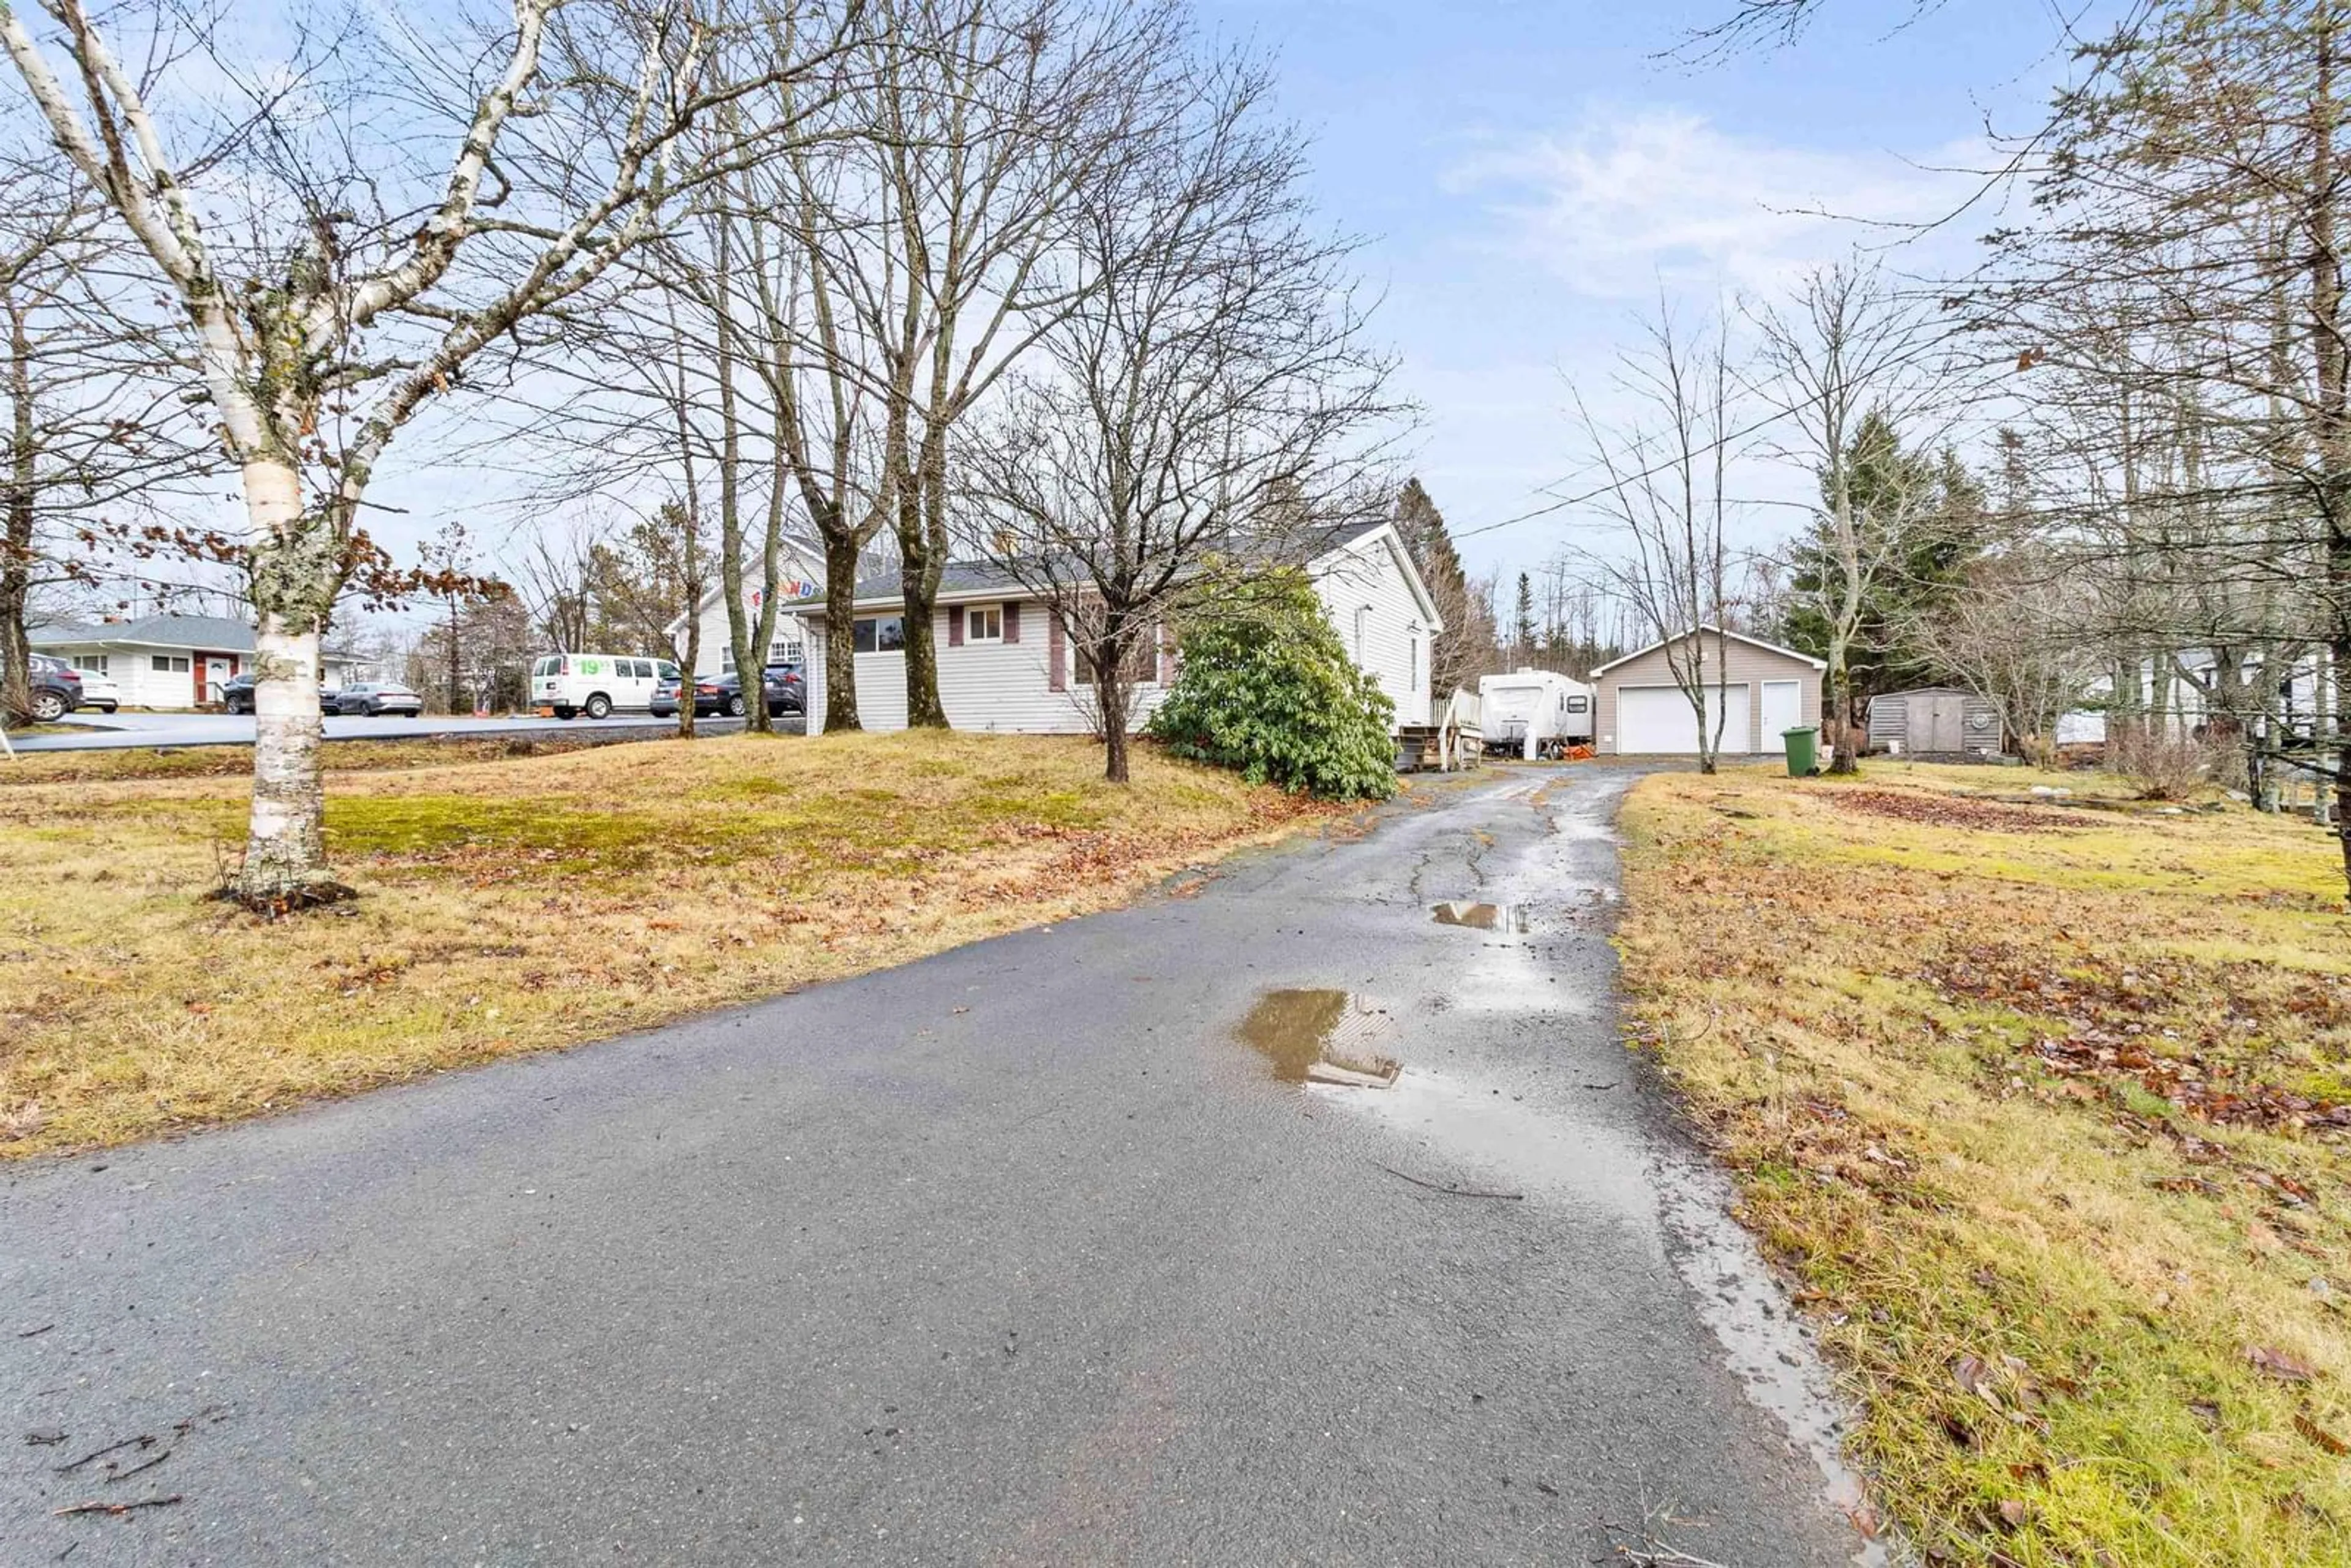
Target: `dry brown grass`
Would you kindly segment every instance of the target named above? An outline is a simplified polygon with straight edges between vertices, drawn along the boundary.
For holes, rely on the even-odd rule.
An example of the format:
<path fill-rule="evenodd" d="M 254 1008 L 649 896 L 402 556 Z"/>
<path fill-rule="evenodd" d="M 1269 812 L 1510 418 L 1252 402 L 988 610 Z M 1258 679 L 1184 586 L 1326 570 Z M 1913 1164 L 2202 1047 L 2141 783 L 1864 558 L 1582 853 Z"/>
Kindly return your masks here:
<path fill-rule="evenodd" d="M 202 898 L 242 827 L 244 782 L 201 777 L 19 784 L 0 789 L 0 1158 L 84 1147 L 229 1119 L 518 1052 L 574 1044 L 703 1009 L 867 970 L 1004 931 L 1111 906 L 1178 869 L 1321 819 L 1322 810 L 1140 748 L 1131 790 L 1101 783 L 1099 751 L 1081 740 L 937 734 L 647 742 L 541 758 L 330 774 L 328 831 L 338 871 L 367 895 L 358 905 L 270 925 Z M 390 748 L 368 747 L 369 762 L 392 764 Z"/>
<path fill-rule="evenodd" d="M 1855 1442 L 1890 1511 L 1935 1562 L 2079 1567 L 2351 1563 L 2351 949 L 2332 841 L 2309 826 L 2236 810 L 2149 817 L 1956 800 L 2037 781 L 1983 770 L 1886 767 L 1853 785 L 1745 772 L 1646 779 L 1627 805 L 1629 919 L 1621 936 L 1635 1019 L 1742 1182 L 1746 1220 L 1795 1272 L 1832 1352 L 1855 1379 L 1866 1413 Z"/>
<path fill-rule="evenodd" d="M 11 785 L 179 778 L 246 779 L 253 768 L 251 748 L 241 745 L 165 747 L 124 747 L 86 750 L 24 752 L 11 761 L 0 757 L 0 791 Z M 618 743 L 603 730 L 552 731 L 541 730 L 474 736 L 462 733 L 412 739 L 349 739 L 328 742 L 321 747 L 326 768 L 340 772 L 393 770 L 537 756 L 552 756 Z"/>

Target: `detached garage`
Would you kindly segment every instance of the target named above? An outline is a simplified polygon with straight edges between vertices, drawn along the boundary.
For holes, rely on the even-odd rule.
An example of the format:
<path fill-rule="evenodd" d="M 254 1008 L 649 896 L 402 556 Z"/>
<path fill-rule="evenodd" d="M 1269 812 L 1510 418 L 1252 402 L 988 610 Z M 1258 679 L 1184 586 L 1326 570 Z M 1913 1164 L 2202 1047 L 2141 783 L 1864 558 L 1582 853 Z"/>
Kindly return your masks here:
<path fill-rule="evenodd" d="M 1594 671 L 1596 751 L 1614 755 L 1696 755 L 1700 748 L 1698 717 L 1668 664 L 1694 649 L 1705 677 L 1708 730 L 1720 723 L 1720 755 L 1740 756 L 1780 752 L 1783 729 L 1821 723 L 1821 680 L 1826 663 L 1775 644 L 1709 626 L 1635 652 Z"/>

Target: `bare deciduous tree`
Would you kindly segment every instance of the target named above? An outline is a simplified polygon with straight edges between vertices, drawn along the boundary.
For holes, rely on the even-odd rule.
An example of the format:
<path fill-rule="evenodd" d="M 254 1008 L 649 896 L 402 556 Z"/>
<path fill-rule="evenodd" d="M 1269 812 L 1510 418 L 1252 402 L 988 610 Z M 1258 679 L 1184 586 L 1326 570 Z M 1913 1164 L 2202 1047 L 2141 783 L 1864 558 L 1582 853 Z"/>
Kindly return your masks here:
<path fill-rule="evenodd" d="M 45 46 L 16 5 L 0 6 L 0 38 L 59 146 L 120 216 L 181 305 L 224 449 L 242 472 L 250 598 L 256 614 L 257 737 L 247 847 L 235 891 L 252 906 L 279 910 L 348 894 L 329 877 L 323 848 L 317 685 L 320 634 L 364 539 L 358 515 L 392 438 L 424 408 L 460 388 L 472 364 L 531 319 L 581 297 L 625 254 L 657 233 L 657 212 L 677 184 L 717 177 L 757 141 L 745 129 L 728 153 L 681 169 L 678 143 L 690 129 L 744 95 L 745 83 L 708 70 L 714 26 L 688 8 L 654 0 L 518 0 L 486 49 L 440 47 L 389 26 L 371 77 L 334 75 L 338 61 L 360 55 L 357 18 L 334 48 L 287 68 L 302 92 L 251 86 L 233 134 L 177 153 L 152 92 L 78 0 L 50 0 L 51 40 Z M 233 83 L 247 79 L 230 37 L 204 31 L 178 40 Z M 410 162 L 406 150 L 440 134 L 453 146 L 437 179 Z M 781 68 L 803 70 L 839 42 L 811 6 L 807 54 Z M 450 57 L 487 61 L 478 80 L 444 75 Z M 323 100 L 341 109 L 320 124 L 298 106 Z M 157 6 L 147 26 L 167 37 L 171 12 Z"/>
<path fill-rule="evenodd" d="M 988 417 L 964 443 L 961 478 L 979 530 L 1003 569 L 1043 601 L 1084 656 L 1111 782 L 1128 780 L 1127 731 L 1135 674 L 1173 657 L 1169 614 L 1185 586 L 1217 554 L 1281 564 L 1303 560 L 1342 516 L 1385 514 L 1385 496 L 1363 483 L 1383 447 L 1375 432 L 1401 411 L 1387 391 L 1389 362 L 1365 342 L 1364 310 L 1347 270 L 1353 246 L 1316 231 L 1303 193 L 1304 166 L 1295 133 L 1263 115 L 1269 82 L 1261 67 L 1235 57 L 1165 73 L 1143 104 L 1153 126 L 1119 158 L 1116 177 L 1101 177 L 1069 204 L 1062 261 L 1071 296 Z"/>
<path fill-rule="evenodd" d="M 1950 400 L 1933 325 L 1917 303 L 1897 294 L 1879 267 L 1850 261 L 1811 271 L 1801 282 L 1792 309 L 1764 304 L 1754 310 L 1771 402 L 1786 411 L 1784 452 L 1818 477 L 1820 491 L 1816 607 L 1826 632 L 1826 712 L 1833 749 L 1830 772 L 1851 773 L 1857 768 L 1861 737 L 1855 713 L 1853 662 L 1873 594 L 1885 580 L 1900 572 L 1915 551 L 1919 532 L 1938 518 L 1942 490 L 1931 467 L 1871 459 L 1863 439 L 1867 423 L 1932 447 L 1948 435 Z"/>
<path fill-rule="evenodd" d="M 1727 717 L 1726 622 L 1731 608 L 1725 528 L 1732 507 L 1725 477 L 1740 426 L 1725 322 L 1719 314 L 1687 325 L 1662 302 L 1656 318 L 1643 324 L 1644 344 L 1621 357 L 1615 391 L 1634 412 L 1614 428 L 1600 418 L 1580 390 L 1574 399 L 1581 429 L 1602 485 L 1588 503 L 1613 527 L 1606 545 L 1578 551 L 1628 611 L 1637 633 L 1662 646 L 1671 680 L 1693 709 L 1700 772 L 1715 772 Z"/>

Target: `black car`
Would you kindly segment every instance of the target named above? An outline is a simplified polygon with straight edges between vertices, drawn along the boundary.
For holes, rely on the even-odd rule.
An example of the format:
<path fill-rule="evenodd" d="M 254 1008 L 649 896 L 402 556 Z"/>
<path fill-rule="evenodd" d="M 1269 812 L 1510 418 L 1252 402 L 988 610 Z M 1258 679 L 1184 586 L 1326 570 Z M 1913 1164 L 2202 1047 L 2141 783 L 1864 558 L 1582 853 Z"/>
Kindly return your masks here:
<path fill-rule="evenodd" d="M 332 691 L 321 690 L 322 712 L 349 716 L 355 715 L 376 716 L 395 713 L 414 718 L 422 714 L 422 699 L 412 688 L 393 683 L 359 683 Z"/>
<path fill-rule="evenodd" d="M 50 723 L 76 710 L 82 703 L 81 675 L 64 661 L 50 655 L 35 653 L 29 655 L 27 665 L 31 688 L 29 701 L 31 715 L 35 722 Z"/>
<path fill-rule="evenodd" d="M 250 715 L 256 713 L 256 675 L 249 671 L 235 675 L 216 688 L 225 712 L 230 715 Z M 323 715 L 341 712 L 337 705 L 340 693 L 321 685 L 319 689 L 320 710 Z"/>
<path fill-rule="evenodd" d="M 695 698 L 696 716 L 744 716 L 748 710 L 737 673 L 731 672 L 695 679 Z M 805 713 L 805 682 L 799 665 L 789 663 L 768 665 L 763 672 L 765 694 L 769 716 Z M 675 714 L 678 693 L 666 685 L 656 690 L 649 710 L 657 716 L 664 716 Z"/>

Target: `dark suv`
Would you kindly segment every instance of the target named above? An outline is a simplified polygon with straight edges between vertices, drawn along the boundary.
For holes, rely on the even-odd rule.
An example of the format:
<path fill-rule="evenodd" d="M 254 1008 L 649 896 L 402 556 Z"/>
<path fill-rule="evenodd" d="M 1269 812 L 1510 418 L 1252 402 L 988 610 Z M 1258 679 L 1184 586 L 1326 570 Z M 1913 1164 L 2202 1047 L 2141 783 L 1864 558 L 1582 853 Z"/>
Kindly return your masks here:
<path fill-rule="evenodd" d="M 82 703 L 81 675 L 64 661 L 45 653 L 30 653 L 27 665 L 30 681 L 30 710 L 34 721 L 43 723 L 53 722 L 76 710 Z"/>

